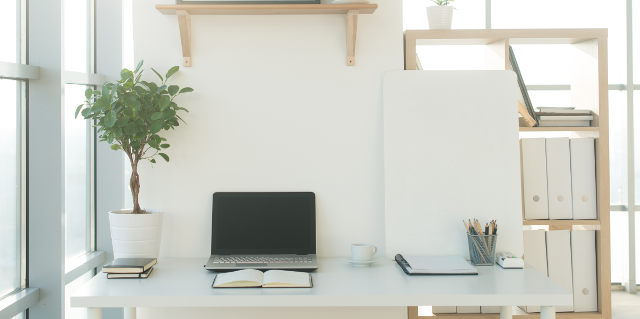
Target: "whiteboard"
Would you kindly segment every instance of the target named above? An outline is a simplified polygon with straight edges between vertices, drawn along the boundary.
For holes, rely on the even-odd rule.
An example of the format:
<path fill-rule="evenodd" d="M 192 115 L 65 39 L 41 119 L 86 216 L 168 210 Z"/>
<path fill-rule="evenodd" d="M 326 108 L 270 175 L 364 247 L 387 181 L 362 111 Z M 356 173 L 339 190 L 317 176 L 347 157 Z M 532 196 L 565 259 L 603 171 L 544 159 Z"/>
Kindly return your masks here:
<path fill-rule="evenodd" d="M 383 82 L 386 250 L 388 257 L 398 253 L 420 255 L 460 255 L 468 257 L 468 246 L 462 219 L 477 218 L 483 223 L 495 218 L 499 226 L 497 251 L 522 255 L 522 216 L 517 101 L 518 89 L 515 74 L 510 71 L 393 71 L 385 74 Z"/>

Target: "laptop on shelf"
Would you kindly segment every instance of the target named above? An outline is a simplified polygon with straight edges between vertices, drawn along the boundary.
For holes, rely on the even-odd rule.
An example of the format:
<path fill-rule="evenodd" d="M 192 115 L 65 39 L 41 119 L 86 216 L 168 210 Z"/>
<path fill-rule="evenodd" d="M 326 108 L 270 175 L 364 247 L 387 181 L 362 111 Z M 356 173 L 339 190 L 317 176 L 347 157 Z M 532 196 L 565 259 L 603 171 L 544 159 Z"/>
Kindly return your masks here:
<path fill-rule="evenodd" d="M 217 271 L 227 271 L 251 268 L 263 270 L 274 269 L 299 270 L 313 270 L 318 269 L 316 251 L 315 197 L 314 192 L 217 192 L 213 194 L 212 211 L 211 255 L 204 268 Z"/>

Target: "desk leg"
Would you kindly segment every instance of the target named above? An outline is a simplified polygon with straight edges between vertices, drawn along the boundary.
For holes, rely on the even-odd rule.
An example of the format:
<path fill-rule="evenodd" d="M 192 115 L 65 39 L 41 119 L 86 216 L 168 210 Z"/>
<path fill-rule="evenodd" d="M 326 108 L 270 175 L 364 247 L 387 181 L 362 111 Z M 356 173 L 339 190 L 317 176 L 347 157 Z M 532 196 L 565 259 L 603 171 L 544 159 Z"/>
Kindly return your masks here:
<path fill-rule="evenodd" d="M 555 319 L 556 317 L 555 307 L 551 306 L 542 306 L 541 309 L 540 315 L 540 319 Z"/>
<path fill-rule="evenodd" d="M 87 319 L 102 319 L 102 309 L 100 308 L 87 308 Z"/>
<path fill-rule="evenodd" d="M 123 318 L 126 319 L 136 319 L 136 308 L 134 307 L 126 307 L 124 308 L 123 309 Z"/>
<path fill-rule="evenodd" d="M 512 306 L 502 306 L 500 310 L 500 319 L 512 319 Z"/>

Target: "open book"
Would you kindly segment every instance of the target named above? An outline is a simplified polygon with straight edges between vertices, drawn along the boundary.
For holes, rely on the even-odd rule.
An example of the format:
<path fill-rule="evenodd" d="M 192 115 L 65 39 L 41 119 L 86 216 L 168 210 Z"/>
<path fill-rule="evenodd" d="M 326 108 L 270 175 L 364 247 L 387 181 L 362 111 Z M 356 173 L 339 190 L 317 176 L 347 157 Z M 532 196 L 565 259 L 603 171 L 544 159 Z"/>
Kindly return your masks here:
<path fill-rule="evenodd" d="M 215 288 L 232 288 L 243 287 L 284 288 L 288 287 L 301 288 L 311 288 L 312 284 L 311 275 L 308 273 L 291 271 L 277 270 L 271 270 L 264 272 L 253 269 L 245 269 L 226 273 L 221 273 L 217 274 L 212 285 Z"/>

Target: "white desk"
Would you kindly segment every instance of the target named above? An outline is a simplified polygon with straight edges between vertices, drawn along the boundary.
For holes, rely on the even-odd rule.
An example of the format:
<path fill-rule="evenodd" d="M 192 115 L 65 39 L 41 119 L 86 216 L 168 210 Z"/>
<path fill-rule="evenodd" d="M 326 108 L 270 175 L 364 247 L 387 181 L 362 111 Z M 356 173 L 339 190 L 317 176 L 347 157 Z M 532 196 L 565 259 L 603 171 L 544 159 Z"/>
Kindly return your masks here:
<path fill-rule="evenodd" d="M 353 267 L 341 258 L 320 258 L 320 269 L 313 273 L 314 288 L 271 288 L 212 289 L 211 285 L 214 274 L 203 269 L 204 258 L 192 259 L 161 259 L 148 279 L 135 279 L 107 280 L 105 274 L 98 274 L 71 296 L 71 307 L 89 307 L 89 319 L 101 318 L 100 308 L 124 307 L 126 318 L 135 318 L 135 307 L 346 307 L 388 307 L 426 305 L 449 306 L 502 306 L 501 318 L 511 318 L 511 306 L 542 306 L 541 319 L 555 319 L 555 306 L 571 305 L 573 296 L 552 282 L 542 274 L 532 269 L 518 270 L 505 270 L 498 267 L 479 267 L 479 276 L 406 276 L 393 260 L 382 260 L 370 267 Z"/>

